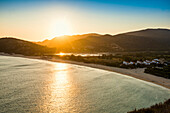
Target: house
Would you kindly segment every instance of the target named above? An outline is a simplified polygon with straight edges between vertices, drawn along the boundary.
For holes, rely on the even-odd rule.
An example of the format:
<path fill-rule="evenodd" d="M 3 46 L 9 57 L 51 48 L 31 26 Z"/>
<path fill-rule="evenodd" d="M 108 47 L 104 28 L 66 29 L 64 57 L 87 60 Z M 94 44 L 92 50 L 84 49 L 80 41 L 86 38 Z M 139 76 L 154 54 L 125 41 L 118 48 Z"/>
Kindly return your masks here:
<path fill-rule="evenodd" d="M 156 65 L 156 61 L 154 60 L 152 60 L 151 63 L 155 63 Z"/>
<path fill-rule="evenodd" d="M 152 64 L 150 63 L 150 62 L 146 64 L 148 65 Z"/>
<path fill-rule="evenodd" d="M 148 60 L 145 61 L 148 63 L 150 63 L 150 61 Z"/>
<path fill-rule="evenodd" d="M 150 65 L 150 62 L 143 61 L 143 64 L 148 65 Z"/>
<path fill-rule="evenodd" d="M 123 61 L 124 66 L 125 65 L 129 65 L 129 62 Z"/>
<path fill-rule="evenodd" d="M 138 64 L 142 64 L 142 62 L 140 61 L 135 62 Z"/>
<path fill-rule="evenodd" d="M 159 61 L 161 60 L 157 59 L 153 59 L 153 60 L 158 62 Z"/>
<path fill-rule="evenodd" d="M 160 64 L 160 62 L 156 62 L 156 64 Z"/>
<path fill-rule="evenodd" d="M 132 65 L 136 63 L 133 62 L 131 60 L 129 64 Z"/>

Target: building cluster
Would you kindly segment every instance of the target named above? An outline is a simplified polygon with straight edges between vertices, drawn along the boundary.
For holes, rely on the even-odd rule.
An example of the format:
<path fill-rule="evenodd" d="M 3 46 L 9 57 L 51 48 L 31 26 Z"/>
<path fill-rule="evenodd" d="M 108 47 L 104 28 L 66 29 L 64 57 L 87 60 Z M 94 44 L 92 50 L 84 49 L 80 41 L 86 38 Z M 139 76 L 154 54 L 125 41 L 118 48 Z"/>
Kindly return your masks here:
<path fill-rule="evenodd" d="M 158 64 L 162 64 L 159 59 L 154 59 L 151 61 L 147 60 L 143 61 L 138 61 L 134 62 L 130 61 L 131 62 L 123 61 L 124 66 L 125 65 L 145 65 Z"/>

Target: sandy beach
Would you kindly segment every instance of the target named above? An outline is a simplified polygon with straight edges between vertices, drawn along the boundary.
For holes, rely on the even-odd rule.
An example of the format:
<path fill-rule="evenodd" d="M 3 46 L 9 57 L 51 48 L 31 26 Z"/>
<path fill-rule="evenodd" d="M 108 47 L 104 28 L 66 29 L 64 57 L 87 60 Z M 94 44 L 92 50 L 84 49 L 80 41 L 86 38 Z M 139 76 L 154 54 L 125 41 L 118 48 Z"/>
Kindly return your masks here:
<path fill-rule="evenodd" d="M 101 69 L 114 72 L 120 73 L 126 75 L 142 80 L 154 83 L 155 84 L 160 85 L 169 89 L 170 89 L 170 79 L 168 79 L 161 77 L 155 76 L 150 74 L 144 73 L 144 68 L 132 69 L 126 69 L 114 67 L 107 66 L 96 64 L 86 63 L 73 61 L 67 60 L 58 59 L 54 58 L 50 59 L 43 59 L 39 56 L 31 56 L 15 55 L 11 55 L 9 56 L 20 57 L 35 59 L 46 60 L 54 62 L 68 63 L 78 65 L 86 66 L 94 68 Z"/>
<path fill-rule="evenodd" d="M 114 67 L 107 66 L 96 64 L 94 64 L 79 62 L 72 61 L 59 59 L 49 59 L 49 61 L 57 62 L 68 63 L 79 65 L 86 66 L 94 68 L 101 69 L 105 70 L 119 73 L 133 77 L 139 79 L 150 82 L 155 83 L 155 84 L 163 86 L 169 89 L 170 89 L 170 79 L 168 79 L 161 77 L 155 76 L 150 74 L 144 73 L 144 68 L 132 69 L 126 69 Z"/>

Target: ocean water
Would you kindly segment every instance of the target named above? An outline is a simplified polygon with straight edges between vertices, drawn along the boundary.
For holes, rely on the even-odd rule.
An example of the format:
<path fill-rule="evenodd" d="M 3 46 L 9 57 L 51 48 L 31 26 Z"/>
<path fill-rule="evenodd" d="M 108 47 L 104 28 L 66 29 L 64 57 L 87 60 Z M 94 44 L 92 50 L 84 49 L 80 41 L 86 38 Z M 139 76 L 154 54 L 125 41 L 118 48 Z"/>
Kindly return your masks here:
<path fill-rule="evenodd" d="M 116 73 L 98 69 L 82 66 L 70 64 L 62 63 L 58 63 L 47 61 L 15 57 L 4 56 L 0 56 L 0 112 L 11 113 L 22 113 L 26 112 L 39 113 L 37 112 L 46 113 L 50 112 L 53 113 L 117 113 L 125 113 L 132 110 L 150 106 L 156 103 L 162 102 L 169 98 L 170 98 L 170 90 L 154 84 Z"/>

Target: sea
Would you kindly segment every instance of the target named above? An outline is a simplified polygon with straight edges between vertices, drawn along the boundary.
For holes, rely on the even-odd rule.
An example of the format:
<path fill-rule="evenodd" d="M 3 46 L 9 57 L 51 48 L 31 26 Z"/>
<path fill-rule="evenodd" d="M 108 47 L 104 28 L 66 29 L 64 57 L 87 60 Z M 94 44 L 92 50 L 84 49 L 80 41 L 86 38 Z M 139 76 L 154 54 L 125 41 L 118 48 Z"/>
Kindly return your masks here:
<path fill-rule="evenodd" d="M 163 102 L 170 98 L 170 90 L 161 86 L 148 82 L 141 80 L 125 75 L 114 72 L 83 66 L 72 64 L 52 62 L 43 60 L 23 58 L 19 57 L 4 56 L 0 56 L 0 113 L 65 113 L 125 113 L 132 110 L 137 109 L 144 108 L 148 107 L 157 103 Z"/>

